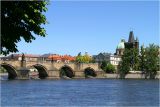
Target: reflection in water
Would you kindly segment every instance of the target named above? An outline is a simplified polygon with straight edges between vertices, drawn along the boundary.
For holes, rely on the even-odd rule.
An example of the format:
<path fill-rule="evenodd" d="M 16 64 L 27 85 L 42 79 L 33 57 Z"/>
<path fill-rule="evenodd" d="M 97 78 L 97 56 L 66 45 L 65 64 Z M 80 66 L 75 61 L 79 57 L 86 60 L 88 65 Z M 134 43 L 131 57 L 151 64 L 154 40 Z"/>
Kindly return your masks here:
<path fill-rule="evenodd" d="M 23 105 L 32 106 L 119 106 L 158 106 L 159 104 L 159 80 L 137 80 L 129 79 L 125 80 L 113 79 L 81 79 L 77 80 L 23 80 L 1 81 L 1 102 L 2 106 L 25 106 Z"/>

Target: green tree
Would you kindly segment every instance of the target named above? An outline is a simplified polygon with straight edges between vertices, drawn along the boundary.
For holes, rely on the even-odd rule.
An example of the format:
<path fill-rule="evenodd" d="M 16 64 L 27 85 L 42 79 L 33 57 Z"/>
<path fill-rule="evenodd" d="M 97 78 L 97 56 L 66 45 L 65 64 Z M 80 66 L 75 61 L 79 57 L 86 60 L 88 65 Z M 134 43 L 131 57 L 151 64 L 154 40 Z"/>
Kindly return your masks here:
<path fill-rule="evenodd" d="M 123 55 L 122 56 L 122 60 L 119 64 L 118 68 L 120 76 L 120 78 L 125 78 L 125 75 L 131 70 L 139 70 L 139 50 L 135 48 L 126 49 L 128 48 L 126 48 Z"/>
<path fill-rule="evenodd" d="M 95 59 L 92 58 L 90 62 L 91 63 L 96 63 Z"/>
<path fill-rule="evenodd" d="M 77 54 L 79 55 L 76 56 L 76 62 L 80 62 L 78 63 L 82 62 L 83 58 L 83 56 L 81 54 L 81 52 Z"/>
<path fill-rule="evenodd" d="M 47 6 L 49 2 L 45 0 L 40 0 L 42 1 L 1 1 L 1 23 L 2 27 L 1 32 L 1 53 L 7 55 L 5 54 L 9 54 L 11 52 L 18 52 L 17 45 L 15 44 L 22 40 L 23 39 L 28 43 L 33 41 L 31 40 L 35 40 L 34 34 L 39 35 L 43 37 L 45 37 L 46 33 L 45 29 L 41 25 L 47 23 L 45 15 L 43 13 L 47 11 Z"/>
<path fill-rule="evenodd" d="M 126 75 L 129 71 L 130 70 L 131 56 L 131 51 L 129 49 L 125 49 L 123 55 L 122 56 L 122 60 L 119 64 L 118 67 L 118 71 L 121 79 L 124 79 Z"/>
<path fill-rule="evenodd" d="M 86 52 L 85 55 L 82 56 L 80 52 L 76 57 L 76 62 L 83 63 L 87 63 L 92 62 L 92 59 Z"/>
<path fill-rule="evenodd" d="M 92 58 L 88 55 L 87 51 L 83 57 L 85 63 L 88 63 L 92 61 Z"/>
<path fill-rule="evenodd" d="M 128 53 L 128 57 L 127 55 L 129 63 L 131 70 L 139 70 L 139 49 L 135 48 L 129 48 L 131 49 L 127 49 Z"/>
<path fill-rule="evenodd" d="M 133 48 L 132 50 L 131 48 L 131 51 L 133 55 L 132 61 L 131 61 L 133 65 L 132 68 L 134 70 L 139 70 L 139 50 L 137 48 Z"/>
<path fill-rule="evenodd" d="M 107 73 L 113 73 L 115 71 L 115 67 L 109 62 L 104 60 L 103 62 L 102 60 L 101 69 Z"/>
<path fill-rule="evenodd" d="M 144 72 L 145 68 L 145 64 L 146 66 L 145 62 L 146 58 L 145 55 L 145 50 L 144 46 L 141 46 L 140 53 L 140 57 L 139 55 L 140 59 L 139 63 L 140 61 L 139 66 L 139 67 L 142 72 Z"/>
<path fill-rule="evenodd" d="M 157 73 L 158 68 L 159 69 L 158 65 L 159 59 L 158 55 L 159 53 L 158 48 L 159 50 L 159 46 L 153 44 L 149 44 L 149 47 L 146 47 L 145 51 L 146 57 L 145 66 L 146 64 L 145 69 L 145 74 L 146 76 L 144 77 L 148 78 L 149 76 L 150 79 L 154 79 Z"/>
<path fill-rule="evenodd" d="M 109 62 L 105 68 L 105 72 L 108 73 L 114 73 L 115 70 L 115 66 L 110 63 Z"/>
<path fill-rule="evenodd" d="M 103 71 L 105 71 L 105 69 L 107 65 L 109 62 L 105 60 L 103 61 L 102 62 L 101 66 L 100 66 Z"/>

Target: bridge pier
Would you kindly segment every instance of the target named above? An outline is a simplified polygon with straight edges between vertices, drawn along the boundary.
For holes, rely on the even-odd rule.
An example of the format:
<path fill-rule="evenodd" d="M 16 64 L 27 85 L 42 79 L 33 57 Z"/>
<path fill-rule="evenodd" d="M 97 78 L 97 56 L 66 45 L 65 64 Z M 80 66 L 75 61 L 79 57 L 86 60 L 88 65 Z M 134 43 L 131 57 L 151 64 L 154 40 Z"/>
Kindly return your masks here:
<path fill-rule="evenodd" d="M 48 70 L 48 77 L 46 78 L 51 79 L 60 79 L 60 74 L 59 70 Z"/>
<path fill-rule="evenodd" d="M 76 71 L 75 74 L 74 78 L 85 78 L 85 75 L 83 71 Z"/>
<path fill-rule="evenodd" d="M 21 67 L 23 68 L 19 68 L 21 69 L 17 70 L 18 72 L 17 79 L 29 79 L 29 70 L 25 68 Z"/>
<path fill-rule="evenodd" d="M 29 79 L 29 72 L 30 70 L 26 68 L 26 61 L 24 53 L 23 52 L 22 57 L 20 64 L 20 69 L 18 69 L 18 79 Z"/>

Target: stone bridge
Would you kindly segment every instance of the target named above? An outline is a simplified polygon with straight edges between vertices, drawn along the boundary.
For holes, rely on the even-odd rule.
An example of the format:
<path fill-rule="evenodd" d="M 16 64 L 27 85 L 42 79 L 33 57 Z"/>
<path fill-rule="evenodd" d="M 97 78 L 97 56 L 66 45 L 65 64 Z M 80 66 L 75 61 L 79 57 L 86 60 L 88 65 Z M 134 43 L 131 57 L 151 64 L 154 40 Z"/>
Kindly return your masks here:
<path fill-rule="evenodd" d="M 65 74 L 65 76 L 72 78 L 82 78 L 88 76 L 96 76 L 101 75 L 102 71 L 99 67 L 98 63 L 67 63 L 59 62 L 61 63 L 55 62 L 51 62 L 47 61 L 43 62 L 29 62 L 27 61 L 23 62 L 23 67 L 22 65 L 22 61 L 0 61 L 0 65 L 5 69 L 6 69 L 9 75 L 8 76 L 9 79 L 29 79 L 29 75 L 30 69 L 37 69 L 37 70 L 39 74 L 39 78 L 59 78 L 63 75 L 61 74 Z M 61 72 L 64 71 L 63 73 Z"/>

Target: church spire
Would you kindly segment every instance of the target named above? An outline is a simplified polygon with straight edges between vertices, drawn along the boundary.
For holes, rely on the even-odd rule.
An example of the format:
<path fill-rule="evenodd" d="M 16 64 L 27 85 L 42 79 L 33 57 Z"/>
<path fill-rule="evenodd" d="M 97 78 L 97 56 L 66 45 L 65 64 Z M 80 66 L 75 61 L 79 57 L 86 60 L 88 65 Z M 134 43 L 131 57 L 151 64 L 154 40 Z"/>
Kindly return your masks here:
<path fill-rule="evenodd" d="M 133 31 L 130 31 L 128 42 L 133 43 L 134 41 L 134 36 Z"/>

